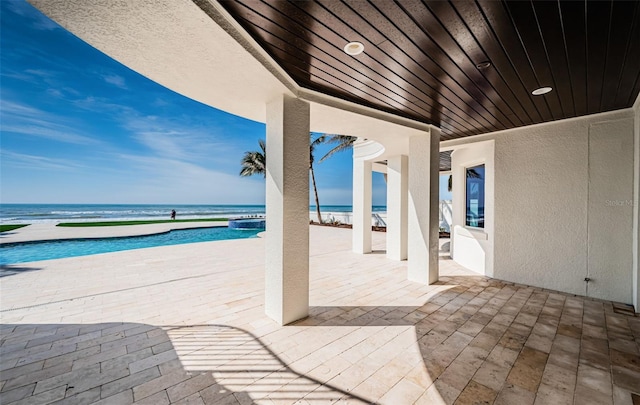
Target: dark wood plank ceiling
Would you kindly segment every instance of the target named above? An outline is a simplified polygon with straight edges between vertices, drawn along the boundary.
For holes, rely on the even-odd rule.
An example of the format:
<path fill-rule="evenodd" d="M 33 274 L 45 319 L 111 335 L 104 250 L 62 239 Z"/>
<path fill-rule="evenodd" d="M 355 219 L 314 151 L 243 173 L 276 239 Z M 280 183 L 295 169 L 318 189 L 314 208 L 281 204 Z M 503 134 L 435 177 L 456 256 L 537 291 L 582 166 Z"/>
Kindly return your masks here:
<path fill-rule="evenodd" d="M 222 5 L 300 86 L 440 127 L 444 140 L 566 118 L 630 107 L 640 92 L 640 1 L 513 1 L 327 0 L 305 1 L 243 0 L 221 1 Z M 348 56 L 342 49 L 350 40 L 364 43 L 365 51 L 358 56 Z M 543 86 L 553 87 L 552 92 L 542 96 L 532 96 L 531 91 Z M 487 60 L 492 65 L 480 70 L 478 65 Z"/>

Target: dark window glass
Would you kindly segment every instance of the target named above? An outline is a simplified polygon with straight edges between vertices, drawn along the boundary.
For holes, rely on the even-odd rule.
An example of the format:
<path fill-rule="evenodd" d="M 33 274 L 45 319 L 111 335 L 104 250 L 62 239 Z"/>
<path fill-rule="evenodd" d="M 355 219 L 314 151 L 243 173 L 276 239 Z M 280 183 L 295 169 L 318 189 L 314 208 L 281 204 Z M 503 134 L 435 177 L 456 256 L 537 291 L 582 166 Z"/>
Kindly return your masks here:
<path fill-rule="evenodd" d="M 485 218 L 484 219 L 485 205 L 485 165 L 478 165 L 478 166 L 466 168 L 466 220 L 465 222 L 466 226 L 484 228 Z"/>

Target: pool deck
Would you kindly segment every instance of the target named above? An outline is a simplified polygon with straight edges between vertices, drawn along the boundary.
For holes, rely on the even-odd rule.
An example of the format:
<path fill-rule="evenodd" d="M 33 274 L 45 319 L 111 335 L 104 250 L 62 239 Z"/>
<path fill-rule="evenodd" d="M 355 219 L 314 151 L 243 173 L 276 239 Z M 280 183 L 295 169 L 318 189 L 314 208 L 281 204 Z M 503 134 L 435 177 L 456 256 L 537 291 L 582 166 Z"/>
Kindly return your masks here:
<path fill-rule="evenodd" d="M 204 221 L 200 222 L 180 222 L 136 225 L 103 226 L 93 227 L 59 227 L 54 223 L 43 223 L 33 224 L 7 232 L 0 233 L 0 244 L 7 243 L 64 239 L 93 238 L 135 236 L 139 236 L 163 233 L 173 230 L 209 227 L 220 227 L 227 226 L 228 222 L 226 221 L 215 222 L 211 221 Z"/>
<path fill-rule="evenodd" d="M 385 404 L 634 404 L 631 392 L 640 393 L 640 320 L 613 303 L 477 276 L 445 258 L 440 259 L 440 282 L 429 287 L 406 280 L 407 263 L 388 260 L 384 255 L 385 234 L 373 232 L 374 253 L 358 255 L 350 251 L 351 230 L 312 226 L 310 230 L 310 317 L 283 328 L 264 315 L 264 238 L 209 242 L 143 249 L 6 266 L 0 285 L 0 403 L 5 404 L 272 404 L 380 403 Z"/>

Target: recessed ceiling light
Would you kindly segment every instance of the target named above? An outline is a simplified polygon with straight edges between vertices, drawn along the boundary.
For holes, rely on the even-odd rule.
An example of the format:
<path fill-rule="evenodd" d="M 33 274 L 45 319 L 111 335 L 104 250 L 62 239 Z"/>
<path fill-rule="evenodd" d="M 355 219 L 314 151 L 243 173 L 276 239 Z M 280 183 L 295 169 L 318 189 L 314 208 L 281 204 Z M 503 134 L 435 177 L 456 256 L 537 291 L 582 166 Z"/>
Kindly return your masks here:
<path fill-rule="evenodd" d="M 491 66 L 491 62 L 487 61 L 482 61 L 484 62 L 481 62 L 476 65 L 477 69 L 481 70 L 489 68 Z"/>
<path fill-rule="evenodd" d="M 363 52 L 364 48 L 363 44 L 359 42 L 351 42 L 347 44 L 346 44 L 344 48 L 344 52 L 350 55 L 354 56 L 359 54 Z"/>
<path fill-rule="evenodd" d="M 533 91 L 532 92 L 533 95 L 543 95 L 548 93 L 552 91 L 552 88 L 550 87 L 543 87 L 536 89 Z"/>

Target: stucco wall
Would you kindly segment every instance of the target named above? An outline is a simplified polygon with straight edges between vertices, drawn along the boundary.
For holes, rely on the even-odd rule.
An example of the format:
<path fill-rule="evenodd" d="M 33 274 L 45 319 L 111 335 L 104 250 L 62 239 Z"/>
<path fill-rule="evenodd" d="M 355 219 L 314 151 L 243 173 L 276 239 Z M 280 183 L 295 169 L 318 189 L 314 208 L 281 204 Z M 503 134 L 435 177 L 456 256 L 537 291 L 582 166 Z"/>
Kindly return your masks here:
<path fill-rule="evenodd" d="M 453 225 L 450 250 L 453 259 L 460 264 L 477 273 L 493 277 L 494 225 L 493 219 L 495 218 L 493 197 L 494 193 L 494 141 L 487 141 L 470 144 L 451 152 L 451 168 L 453 179 Z M 466 206 L 465 196 L 466 182 L 466 168 L 482 164 L 485 164 L 485 228 L 474 228 L 465 226 Z"/>
<path fill-rule="evenodd" d="M 591 277 L 588 294 L 594 297 L 632 303 L 632 252 L 633 234 L 631 228 L 633 213 L 632 205 L 625 202 L 633 198 L 632 191 L 634 119 L 632 109 L 616 112 L 554 122 L 442 143 L 442 147 L 459 146 L 472 142 L 495 140 L 494 160 L 494 238 L 493 277 L 505 280 L 585 295 L 587 291 L 585 277 Z M 454 194 L 454 199 L 463 197 Z"/>

